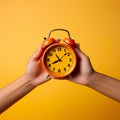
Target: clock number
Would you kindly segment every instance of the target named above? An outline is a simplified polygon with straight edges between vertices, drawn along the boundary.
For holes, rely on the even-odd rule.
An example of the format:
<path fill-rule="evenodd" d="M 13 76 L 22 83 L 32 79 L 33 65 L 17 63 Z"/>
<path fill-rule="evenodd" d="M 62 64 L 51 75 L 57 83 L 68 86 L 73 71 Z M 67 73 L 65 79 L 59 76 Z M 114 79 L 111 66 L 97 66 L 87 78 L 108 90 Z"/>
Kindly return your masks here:
<path fill-rule="evenodd" d="M 59 74 L 61 71 L 59 68 L 58 70 Z"/>
<path fill-rule="evenodd" d="M 53 71 L 55 71 L 55 67 L 53 67 Z"/>
<path fill-rule="evenodd" d="M 55 48 L 51 51 L 56 52 L 56 49 Z"/>
<path fill-rule="evenodd" d="M 48 67 L 51 67 L 51 64 L 48 64 Z"/>
<path fill-rule="evenodd" d="M 48 56 L 53 56 L 53 53 L 48 53 Z"/>
<path fill-rule="evenodd" d="M 72 58 L 69 58 L 69 62 L 73 61 L 72 60 Z"/>
<path fill-rule="evenodd" d="M 66 68 L 64 68 L 64 71 L 66 71 Z"/>
<path fill-rule="evenodd" d="M 70 64 L 68 64 L 68 67 L 70 67 Z"/>
<path fill-rule="evenodd" d="M 61 47 L 58 47 L 58 51 L 61 51 Z"/>
<path fill-rule="evenodd" d="M 64 52 L 66 52 L 66 49 L 64 49 Z"/>
<path fill-rule="evenodd" d="M 70 56 L 70 53 L 68 51 L 67 56 Z"/>

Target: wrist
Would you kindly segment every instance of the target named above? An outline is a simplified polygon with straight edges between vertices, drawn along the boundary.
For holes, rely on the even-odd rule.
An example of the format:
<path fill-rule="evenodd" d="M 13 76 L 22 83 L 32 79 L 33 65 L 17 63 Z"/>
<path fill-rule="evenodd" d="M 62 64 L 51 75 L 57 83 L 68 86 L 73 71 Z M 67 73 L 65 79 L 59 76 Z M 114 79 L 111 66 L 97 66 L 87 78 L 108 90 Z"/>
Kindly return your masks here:
<path fill-rule="evenodd" d="M 88 81 L 86 85 L 86 86 L 91 87 L 94 82 L 95 82 L 98 77 L 100 73 L 99 73 L 95 71 L 91 74 L 90 74 L 87 80 Z"/>
<path fill-rule="evenodd" d="M 34 88 L 37 87 L 37 84 L 35 84 L 35 78 L 30 75 L 29 76 L 26 72 L 25 74 L 24 72 L 23 77 L 26 79 L 27 83 L 28 84 L 32 87 Z"/>
<path fill-rule="evenodd" d="M 46 77 L 46 73 L 44 76 L 44 74 L 40 76 L 36 76 L 26 73 L 24 75 L 29 82 L 29 83 L 35 87 L 39 86 L 39 85 L 44 83 L 48 81 L 50 78 L 51 77 L 47 78 Z"/>

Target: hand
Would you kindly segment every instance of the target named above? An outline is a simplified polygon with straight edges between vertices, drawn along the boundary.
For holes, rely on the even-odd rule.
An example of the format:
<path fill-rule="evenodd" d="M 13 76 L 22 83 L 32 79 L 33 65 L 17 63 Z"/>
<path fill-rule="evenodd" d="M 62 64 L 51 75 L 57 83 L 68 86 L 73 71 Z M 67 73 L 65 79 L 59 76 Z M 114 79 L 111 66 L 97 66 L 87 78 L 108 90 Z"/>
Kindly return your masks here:
<path fill-rule="evenodd" d="M 84 54 L 79 48 L 78 45 L 76 49 L 75 50 L 78 58 L 77 62 L 78 61 L 75 69 L 68 79 L 73 82 L 84 85 L 87 85 L 89 83 L 89 79 L 88 78 L 95 72 L 92 67 L 89 57 Z"/>
<path fill-rule="evenodd" d="M 49 74 L 45 72 L 42 65 L 41 61 L 41 57 L 43 52 L 43 50 L 41 46 L 41 44 L 39 48 L 33 55 L 32 55 L 28 62 L 27 71 L 26 69 L 26 74 L 31 81 L 32 79 L 33 84 L 38 85 L 43 83 L 47 81 L 52 77 L 47 75 Z"/>

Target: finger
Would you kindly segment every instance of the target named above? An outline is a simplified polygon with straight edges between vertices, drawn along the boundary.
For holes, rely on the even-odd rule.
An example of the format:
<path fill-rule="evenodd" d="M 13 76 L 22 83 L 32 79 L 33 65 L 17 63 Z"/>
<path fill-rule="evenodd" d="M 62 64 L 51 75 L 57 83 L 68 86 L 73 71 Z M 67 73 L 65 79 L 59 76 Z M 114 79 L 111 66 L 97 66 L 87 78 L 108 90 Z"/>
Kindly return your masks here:
<path fill-rule="evenodd" d="M 32 59 L 38 61 L 36 60 L 40 59 L 41 56 L 43 52 L 43 47 L 42 49 L 41 43 L 37 51 L 33 54 Z"/>
<path fill-rule="evenodd" d="M 76 48 L 80 49 L 80 44 L 78 43 L 76 43 L 77 48 L 76 46 Z"/>
<path fill-rule="evenodd" d="M 87 55 L 81 50 L 79 46 L 81 45 L 77 44 L 77 48 L 75 50 L 78 56 L 81 60 L 84 59 L 88 58 L 87 57 Z"/>

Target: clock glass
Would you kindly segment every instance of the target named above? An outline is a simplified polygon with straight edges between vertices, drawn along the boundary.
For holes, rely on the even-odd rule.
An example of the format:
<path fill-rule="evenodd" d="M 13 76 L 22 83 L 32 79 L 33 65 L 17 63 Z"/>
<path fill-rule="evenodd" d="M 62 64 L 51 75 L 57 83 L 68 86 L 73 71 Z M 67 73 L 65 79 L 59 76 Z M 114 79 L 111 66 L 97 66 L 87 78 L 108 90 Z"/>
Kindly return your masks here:
<path fill-rule="evenodd" d="M 42 56 L 44 56 L 43 60 L 44 58 L 44 66 L 47 71 L 53 76 L 58 77 L 64 77 L 72 72 L 76 64 L 76 56 L 74 51 L 69 45 L 63 44 L 58 44 L 50 46 L 48 49 L 46 49 L 45 55 Z"/>

